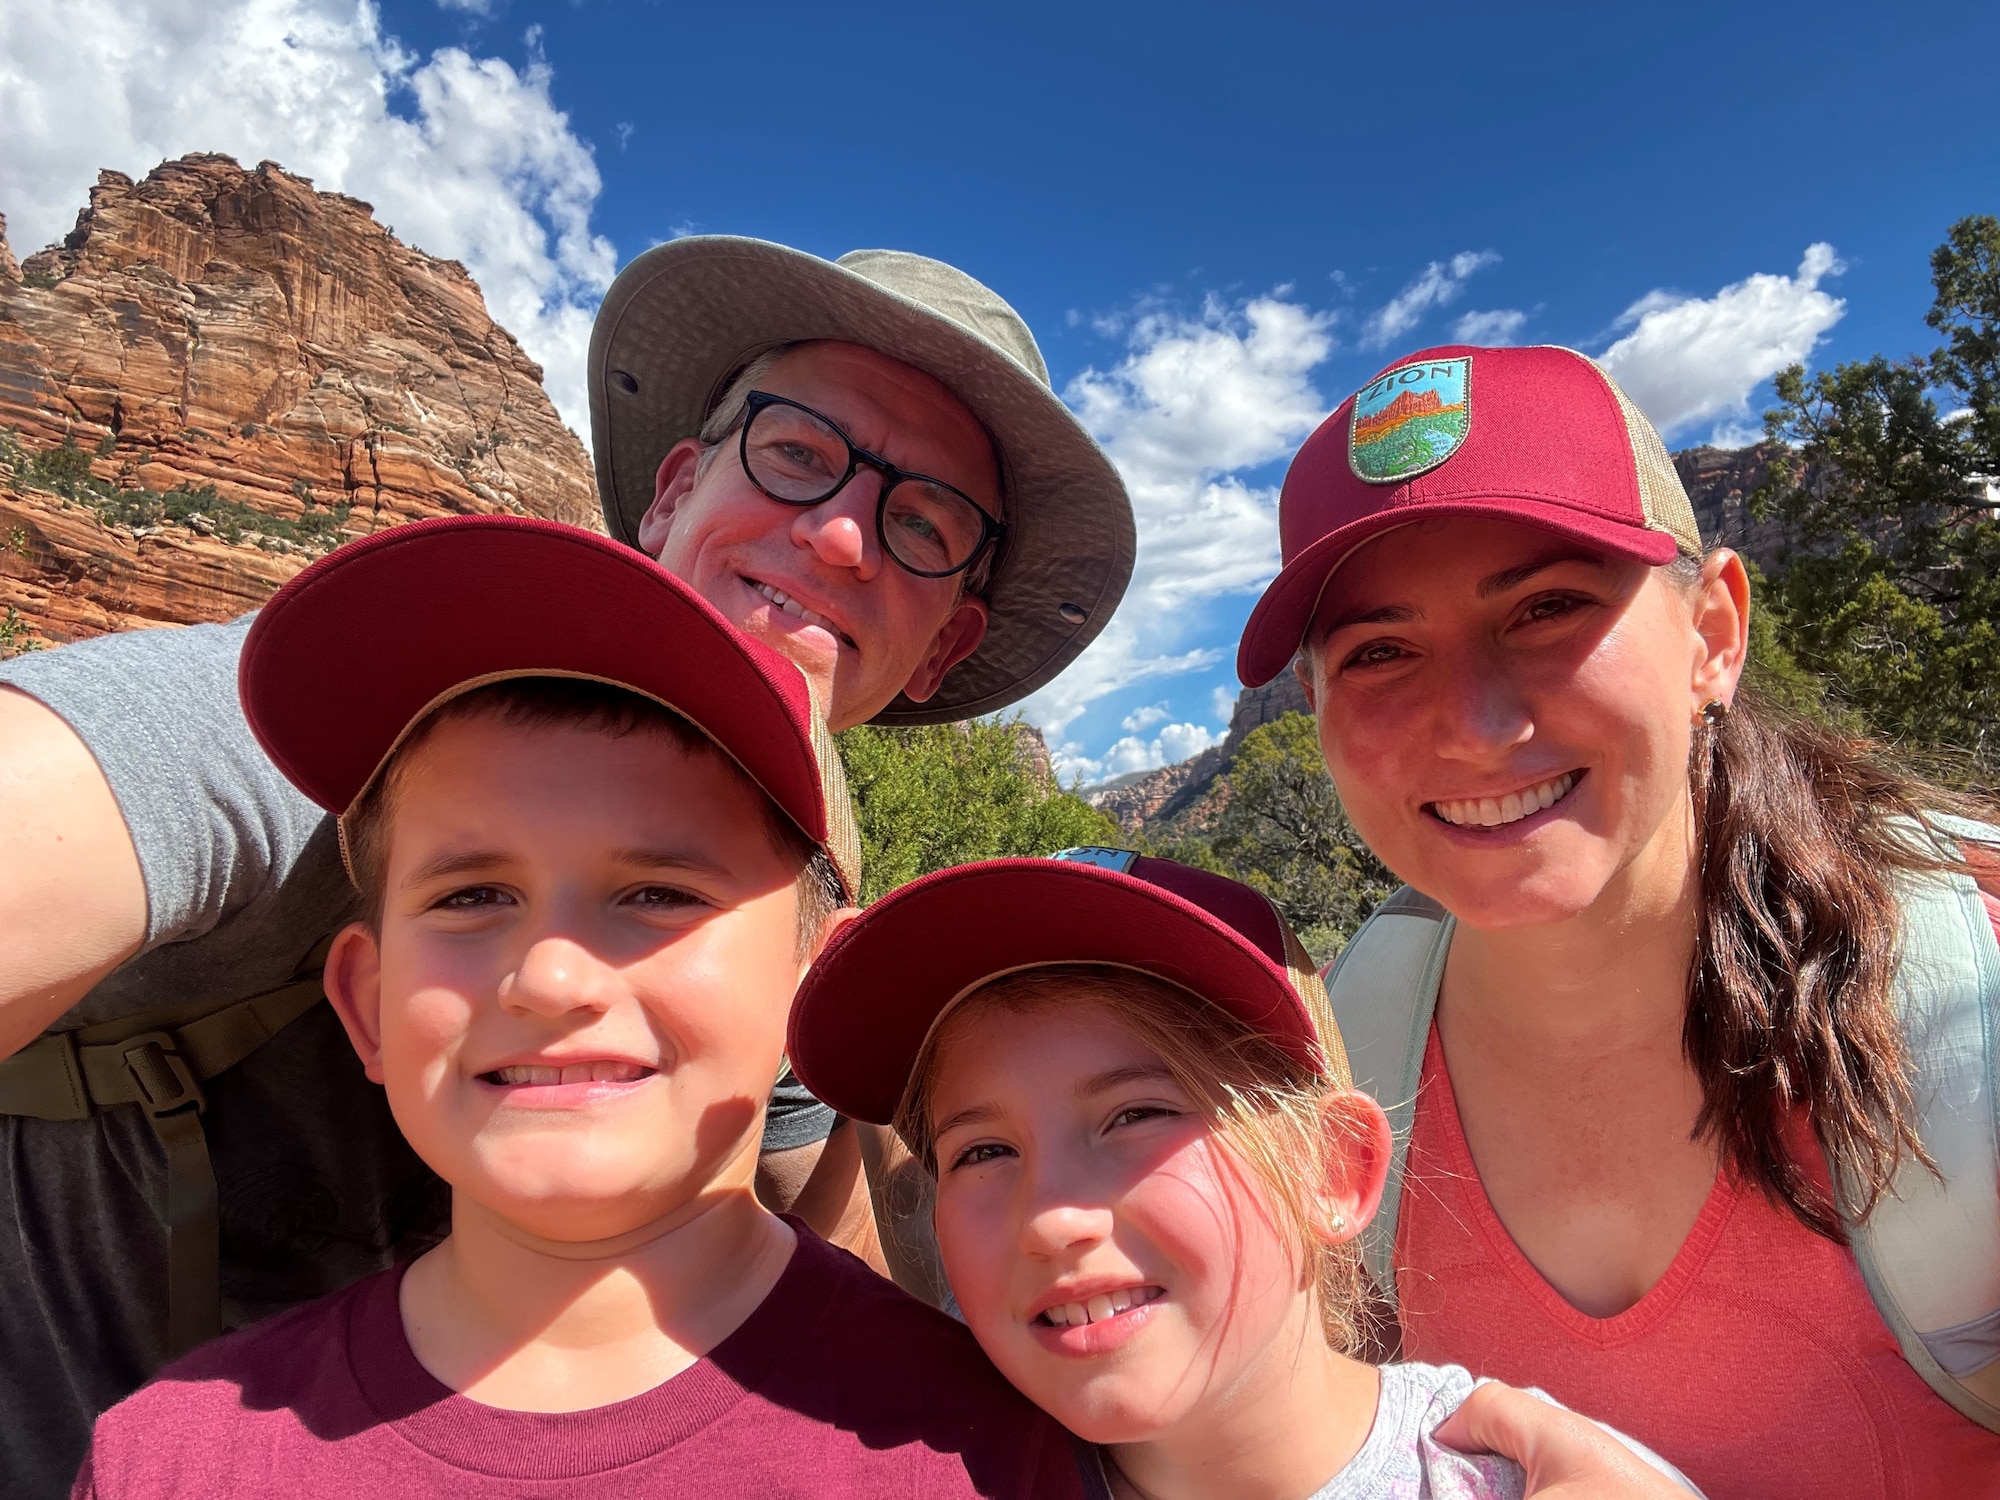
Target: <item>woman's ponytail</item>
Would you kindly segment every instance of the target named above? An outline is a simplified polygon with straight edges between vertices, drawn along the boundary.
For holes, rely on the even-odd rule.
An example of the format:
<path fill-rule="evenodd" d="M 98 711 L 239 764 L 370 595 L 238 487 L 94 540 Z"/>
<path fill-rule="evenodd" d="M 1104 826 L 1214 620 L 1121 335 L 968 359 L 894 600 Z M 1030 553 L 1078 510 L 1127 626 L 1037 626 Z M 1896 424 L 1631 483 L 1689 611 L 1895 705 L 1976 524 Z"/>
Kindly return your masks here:
<path fill-rule="evenodd" d="M 1682 1044 L 1704 1087 L 1698 1134 L 1714 1140 L 1742 1178 L 1759 1184 L 1817 1234 L 1843 1241 L 1842 1211 L 1858 1221 L 1873 1211 L 1907 1156 L 1933 1167 L 1918 1136 L 1894 995 L 1901 928 L 1897 885 L 1913 872 L 1966 868 L 1924 834 L 1927 813 L 1952 812 L 1992 821 L 1993 811 L 1902 773 L 1874 745 L 1760 703 L 1752 688 L 1720 723 L 1698 728 L 1689 773 L 1701 846 L 1698 933 Z M 1800 1112 L 1808 1116 L 1830 1166 L 1838 1203 L 1797 1155 Z"/>

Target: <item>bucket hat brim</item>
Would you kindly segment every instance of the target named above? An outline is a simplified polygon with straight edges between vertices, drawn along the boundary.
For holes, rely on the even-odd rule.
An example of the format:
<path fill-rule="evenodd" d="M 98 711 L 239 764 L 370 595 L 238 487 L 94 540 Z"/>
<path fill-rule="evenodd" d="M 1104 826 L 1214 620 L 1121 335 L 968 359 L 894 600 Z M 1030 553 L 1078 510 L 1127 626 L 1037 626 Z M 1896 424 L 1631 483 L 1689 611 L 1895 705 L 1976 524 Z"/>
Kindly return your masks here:
<path fill-rule="evenodd" d="M 1111 617 L 1130 579 L 1135 553 L 1135 528 L 1124 486 L 1104 453 L 1043 379 L 987 339 L 925 304 L 833 262 L 766 241 L 699 235 L 655 247 L 629 263 L 613 284 L 593 324 L 588 371 L 595 468 L 606 521 L 612 536 L 636 547 L 639 522 L 653 501 L 657 467 L 674 443 L 695 435 L 727 383 L 749 360 L 779 344 L 834 339 L 866 346 L 928 374 L 952 391 L 992 435 L 1001 459 L 1008 534 L 984 596 L 991 616 L 980 648 L 952 669 L 933 697 L 919 704 L 899 695 L 872 722 L 909 725 L 957 721 L 1006 708 L 1052 680 L 1095 638 Z"/>

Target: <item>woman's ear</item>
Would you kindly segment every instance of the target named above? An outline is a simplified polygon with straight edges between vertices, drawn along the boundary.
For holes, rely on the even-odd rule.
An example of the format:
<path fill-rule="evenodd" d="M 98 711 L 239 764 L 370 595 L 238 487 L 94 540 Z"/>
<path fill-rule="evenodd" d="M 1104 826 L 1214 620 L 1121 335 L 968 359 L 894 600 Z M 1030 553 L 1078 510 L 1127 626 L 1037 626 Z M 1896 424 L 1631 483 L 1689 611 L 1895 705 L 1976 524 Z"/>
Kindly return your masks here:
<path fill-rule="evenodd" d="M 322 986 L 364 1066 L 367 1078 L 379 1084 L 384 1082 L 381 1058 L 380 1004 L 381 1000 L 380 951 L 378 937 L 368 924 L 355 922 L 335 936 L 323 971 Z"/>
<path fill-rule="evenodd" d="M 1365 1093 L 1350 1090 L 1329 1093 L 1320 1104 L 1320 1122 L 1325 1148 L 1326 1173 L 1320 1195 L 1324 1213 L 1319 1231 L 1328 1243 L 1339 1243 L 1355 1238 L 1378 1211 L 1392 1161 L 1393 1141 L 1386 1115 L 1378 1103 Z"/>
<path fill-rule="evenodd" d="M 1746 660 L 1751 602 L 1748 576 L 1740 556 L 1725 547 L 1710 554 L 1703 564 L 1700 583 L 1692 598 L 1692 623 L 1698 640 L 1691 681 L 1694 712 L 1698 717 L 1704 705 L 1718 701 L 1726 707 L 1732 703 Z"/>

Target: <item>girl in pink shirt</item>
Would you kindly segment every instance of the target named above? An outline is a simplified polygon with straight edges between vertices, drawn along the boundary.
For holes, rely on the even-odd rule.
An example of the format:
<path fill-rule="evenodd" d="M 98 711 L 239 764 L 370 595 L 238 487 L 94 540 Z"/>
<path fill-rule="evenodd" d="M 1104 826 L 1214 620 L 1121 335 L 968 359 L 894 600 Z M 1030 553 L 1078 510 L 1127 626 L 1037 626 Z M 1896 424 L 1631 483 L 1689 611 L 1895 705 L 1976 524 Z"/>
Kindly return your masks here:
<path fill-rule="evenodd" d="M 1654 430 L 1600 369 L 1570 350 L 1451 347 L 1397 361 L 1335 413 L 1302 448 L 1285 480 L 1281 510 L 1286 566 L 1253 613 L 1238 661 L 1246 682 L 1264 682 L 1297 659 L 1341 806 L 1371 851 L 1455 921 L 1424 996 L 1434 1004 L 1398 1218 L 1396 1290 L 1404 1353 L 1539 1387 L 1632 1431 L 1720 1500 L 2000 1494 L 2000 1363 L 1961 1376 L 1948 1401 L 1911 1367 L 1872 1301 L 1846 1237 L 1925 1162 L 1894 993 L 1905 933 L 1902 887 L 1976 871 L 1980 848 L 1919 835 L 1933 813 L 1995 823 L 1995 811 L 1910 779 L 1866 744 L 1785 716 L 1741 689 L 1751 609 L 1745 566 L 1726 548 L 1704 553 L 1687 498 Z M 1998 964 L 1979 929 L 1990 1027 Z M 1418 981 L 1377 974 L 1380 1006 Z M 1990 1195 L 1992 1182 L 1945 1181 L 1946 1192 Z M 2000 1271 L 2000 1244 L 1960 1247 Z"/>

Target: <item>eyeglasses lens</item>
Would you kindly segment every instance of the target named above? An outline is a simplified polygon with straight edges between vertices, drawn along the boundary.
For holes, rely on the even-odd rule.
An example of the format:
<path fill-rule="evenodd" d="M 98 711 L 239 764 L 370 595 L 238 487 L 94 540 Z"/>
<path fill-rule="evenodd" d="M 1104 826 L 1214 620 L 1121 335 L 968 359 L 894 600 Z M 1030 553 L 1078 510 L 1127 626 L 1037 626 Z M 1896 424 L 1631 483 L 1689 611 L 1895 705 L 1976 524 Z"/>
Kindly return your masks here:
<path fill-rule="evenodd" d="M 851 449 L 842 434 L 807 411 L 775 402 L 760 408 L 751 418 L 744 439 L 745 462 L 752 479 L 771 497 L 790 504 L 812 505 L 831 497 L 848 473 Z M 883 538 L 892 556 L 907 569 L 924 574 L 946 574 L 968 563 L 986 536 L 985 515 L 970 498 L 941 484 L 913 478 L 900 481 L 888 492 L 881 514 Z"/>
<path fill-rule="evenodd" d="M 881 522 L 887 548 L 904 565 L 919 573 L 943 573 L 965 564 L 978 548 L 985 534 L 980 512 L 967 497 L 954 491 L 919 480 L 905 480 L 889 493 Z"/>
<path fill-rule="evenodd" d="M 779 403 L 760 408 L 749 422 L 744 445 L 746 465 L 753 480 L 774 498 L 794 504 L 814 504 L 830 496 L 848 472 L 849 447 L 840 434 L 806 411 Z"/>

